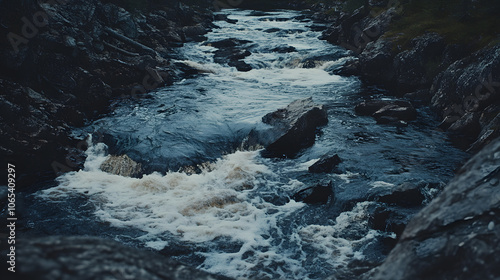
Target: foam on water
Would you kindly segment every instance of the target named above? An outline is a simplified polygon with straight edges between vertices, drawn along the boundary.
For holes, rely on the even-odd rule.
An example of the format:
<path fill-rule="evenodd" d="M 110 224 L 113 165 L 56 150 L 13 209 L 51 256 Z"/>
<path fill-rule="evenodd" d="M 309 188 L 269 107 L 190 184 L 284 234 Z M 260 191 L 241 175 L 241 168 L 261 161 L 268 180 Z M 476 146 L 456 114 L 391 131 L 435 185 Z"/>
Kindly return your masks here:
<path fill-rule="evenodd" d="M 168 172 L 164 175 L 156 172 L 139 178 L 124 177 L 103 172 L 98 168 L 107 157 L 105 144 L 100 143 L 93 145 L 89 143 L 88 156 L 83 170 L 67 173 L 58 178 L 58 186 L 39 192 L 37 196 L 52 202 L 63 202 L 70 196 L 85 196 L 95 207 L 94 215 L 98 219 L 120 228 L 135 228 L 145 232 L 139 239 L 146 246 L 159 250 L 169 246 L 171 241 L 176 240 L 190 244 L 207 244 L 220 239 L 236 244 L 236 250 L 228 252 L 215 248 L 199 253 L 205 260 L 199 267 L 208 271 L 234 277 L 256 277 L 260 279 L 280 279 L 301 278 L 308 279 L 306 251 L 301 250 L 305 247 L 316 248 L 319 259 L 314 264 L 322 263 L 332 268 L 345 263 L 347 259 L 363 256 L 352 247 L 357 243 L 373 238 L 372 232 L 355 240 L 342 237 L 342 232 L 353 223 L 363 227 L 363 204 L 358 205 L 352 212 L 345 212 L 330 225 L 307 225 L 289 229 L 287 235 L 282 229 L 284 221 L 292 218 L 305 204 L 292 200 L 279 206 L 265 201 L 258 195 L 261 190 L 269 191 L 269 184 L 276 192 L 289 192 L 303 187 L 302 183 L 295 179 L 280 185 L 272 172 L 260 162 L 258 151 L 248 152 L 239 151 L 225 156 L 204 168 L 200 174 L 188 174 L 180 172 Z"/>
<path fill-rule="evenodd" d="M 433 149 L 427 147 L 446 147 L 441 136 L 428 137 L 412 124 L 400 131 L 387 126 L 375 126 L 373 119 L 354 116 L 352 108 L 357 99 L 360 83 L 356 77 L 341 77 L 332 73 L 348 58 L 346 51 L 317 39 L 320 33 L 309 30 L 296 12 L 279 11 L 259 16 L 249 16 L 250 11 L 224 10 L 239 23 L 215 22 L 220 26 L 207 34 L 207 43 L 230 38 L 252 41 L 243 47 L 253 53 L 243 60 L 254 68 L 248 72 L 238 72 L 234 67 L 213 63 L 215 48 L 204 43 L 192 42 L 179 49 L 179 61 L 206 74 L 187 79 L 148 95 L 145 99 L 124 102 L 111 113 L 83 130 L 89 133 L 104 131 L 110 136 L 112 153 L 125 154 L 142 163 L 146 173 L 142 178 L 128 178 L 102 172 L 99 167 L 107 157 L 107 148 L 103 143 L 89 144 L 85 169 L 60 176 L 56 187 L 39 192 L 38 197 L 61 204 L 61 215 L 75 217 L 70 227 L 78 227 L 82 216 L 94 223 L 93 217 L 105 224 L 103 231 L 139 246 L 146 246 L 167 253 L 181 246 L 180 253 L 171 253 L 178 259 L 206 270 L 236 278 L 269 279 L 323 279 L 335 271 L 347 269 L 350 262 L 366 258 L 370 262 L 379 237 L 377 232 L 369 229 L 367 212 L 371 202 L 355 203 L 372 187 L 386 187 L 398 184 L 410 176 L 415 179 L 446 174 L 449 167 L 434 164 L 445 155 L 449 158 L 457 151 Z M 287 106 L 291 101 L 312 96 L 316 103 L 324 104 L 329 113 L 329 122 L 318 136 L 314 146 L 306 150 L 296 159 L 279 160 L 261 158 L 258 151 L 235 151 L 251 130 L 263 128 L 262 115 Z M 305 205 L 290 199 L 295 193 L 318 182 L 319 177 L 333 181 L 335 197 L 326 205 Z M 333 151 L 339 154 L 343 161 L 339 168 L 343 174 L 309 174 L 306 169 L 324 155 Z M 208 161 L 199 174 L 176 172 L 180 167 Z M 409 153 L 426 158 L 425 164 L 414 164 L 405 157 Z M 273 48 L 292 46 L 297 50 L 289 53 L 274 52 Z M 412 171 L 403 173 L 391 172 L 400 165 Z M 370 141 L 357 141 L 356 133 L 369 136 Z"/>

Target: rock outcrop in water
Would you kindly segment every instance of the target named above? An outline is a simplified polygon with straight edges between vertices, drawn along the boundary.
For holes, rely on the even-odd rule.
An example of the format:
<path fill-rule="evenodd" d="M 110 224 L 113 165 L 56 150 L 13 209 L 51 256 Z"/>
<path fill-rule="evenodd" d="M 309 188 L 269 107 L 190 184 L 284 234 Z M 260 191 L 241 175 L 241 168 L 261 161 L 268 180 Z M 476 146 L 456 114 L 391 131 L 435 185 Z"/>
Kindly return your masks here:
<path fill-rule="evenodd" d="M 120 156 L 110 156 L 101 164 L 100 168 L 102 171 L 117 175 L 128 177 L 136 177 L 140 175 L 141 171 L 141 164 L 134 161 L 126 155 L 122 155 Z"/>
<path fill-rule="evenodd" d="M 71 128 L 85 123 L 108 111 L 111 99 L 137 97 L 184 76 L 183 71 L 190 71 L 171 63 L 172 48 L 180 46 L 186 41 L 197 39 L 211 27 L 212 14 L 203 8 L 194 9 L 176 1 L 165 1 L 163 5 L 147 11 L 129 11 L 107 1 L 90 0 L 38 1 L 7 1 L 0 1 L 0 103 L 0 157 L 18 165 L 18 187 L 24 186 L 32 179 L 42 176 L 54 177 L 56 173 L 79 169 L 82 165 L 84 145 L 80 145 L 82 140 L 70 137 Z"/>
<path fill-rule="evenodd" d="M 408 279 L 494 279 L 500 277 L 498 249 L 500 245 L 500 220 L 499 216 L 500 202 L 500 138 L 497 138 L 471 159 L 459 170 L 457 175 L 445 188 L 442 193 L 414 217 L 407 226 L 399 242 L 382 265 L 370 273 L 366 278 L 375 280 Z"/>
<path fill-rule="evenodd" d="M 235 67 L 239 71 L 246 72 L 252 70 L 252 67 L 243 60 L 246 57 L 251 55 L 250 51 L 244 48 L 248 44 L 252 42 L 244 40 L 239 40 L 234 38 L 230 38 L 219 41 L 208 43 L 208 45 L 212 46 L 219 49 L 214 53 L 214 61 L 221 64 L 227 63 L 230 66 Z"/>
<path fill-rule="evenodd" d="M 70 236 L 52 236 L 39 238 L 19 240 L 16 255 L 18 263 L 15 279 L 30 279 L 51 280 L 55 279 L 68 280 L 99 279 L 147 279 L 190 280 L 194 279 L 205 280 L 229 280 L 230 278 L 214 275 L 195 269 L 153 252 L 129 247 L 115 241 L 94 237 Z"/>
<path fill-rule="evenodd" d="M 333 188 L 333 184 L 330 180 L 329 182 L 322 182 L 310 187 L 301 190 L 292 196 L 295 201 L 299 201 L 310 204 L 325 204 L 334 198 Z"/>
<path fill-rule="evenodd" d="M 321 105 L 314 104 L 312 97 L 295 101 L 288 105 L 287 107 L 268 114 L 262 118 L 262 122 L 272 127 L 261 131 L 253 130 L 248 137 L 243 146 L 247 148 L 261 145 L 266 148 L 262 155 L 268 157 L 293 157 L 302 149 L 312 146 L 315 141 L 317 127 L 327 124 L 328 120 L 326 109 Z"/>
<path fill-rule="evenodd" d="M 335 171 L 337 167 L 342 161 L 338 155 L 336 154 L 329 154 L 331 153 L 323 155 L 317 162 L 316 162 L 312 165 L 308 167 L 308 171 L 312 173 L 329 173 Z"/>
<path fill-rule="evenodd" d="M 417 116 L 417 112 L 410 102 L 402 100 L 397 100 L 393 101 L 389 100 L 367 100 L 357 105 L 355 108 L 356 113 L 360 115 L 368 115 L 374 117 L 377 121 L 377 123 L 387 123 L 406 122 L 410 121 L 415 120 Z"/>

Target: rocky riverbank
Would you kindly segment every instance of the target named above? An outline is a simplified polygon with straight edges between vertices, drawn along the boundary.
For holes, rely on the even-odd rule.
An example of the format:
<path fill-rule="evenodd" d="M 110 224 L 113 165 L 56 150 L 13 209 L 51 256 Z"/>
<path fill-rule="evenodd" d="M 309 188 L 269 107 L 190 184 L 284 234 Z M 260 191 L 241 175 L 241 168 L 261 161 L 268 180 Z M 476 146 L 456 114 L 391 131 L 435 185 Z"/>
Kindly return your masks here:
<path fill-rule="evenodd" d="M 461 12 L 456 12 L 460 4 L 450 4 L 438 6 L 427 1 L 419 5 L 402 1 L 369 1 L 370 7 L 361 7 L 351 12 L 342 11 L 342 6 L 330 7 L 328 11 L 337 10 L 334 17 L 328 17 L 334 22 L 323 34 L 323 38 L 334 44 L 340 45 L 354 52 L 356 58 L 346 64 L 339 73 L 345 75 L 358 75 L 368 83 L 385 87 L 390 94 L 404 98 L 414 103 L 428 105 L 432 107 L 442 122 L 439 128 L 448 131 L 456 139 L 460 139 L 460 145 L 464 148 L 476 152 L 500 135 L 500 100 L 498 92 L 500 85 L 500 44 L 498 44 L 498 33 L 484 28 L 483 21 L 493 24 L 491 11 L 485 11 L 489 1 L 479 1 L 471 7 L 469 18 L 461 18 Z M 462 30 L 455 30 L 448 26 L 450 30 L 434 26 L 442 23 L 443 18 L 448 20 L 447 24 L 464 25 Z M 412 22 L 417 16 L 410 13 L 425 14 L 418 21 Z M 476 27 L 475 36 L 465 38 Z M 468 25 L 472 26 L 470 31 L 464 27 Z"/>
<path fill-rule="evenodd" d="M 0 36 L 0 104 L 0 154 L 3 159 L 17 165 L 18 189 L 34 181 L 53 178 L 59 173 L 79 169 L 82 165 L 85 142 L 70 136 L 72 127 L 78 127 L 109 111 L 111 100 L 119 102 L 120 98 L 141 98 L 141 94 L 169 84 L 178 79 L 197 73 L 193 68 L 172 61 L 174 49 L 191 40 L 199 40 L 211 28 L 212 14 L 207 8 L 209 3 L 201 1 L 195 6 L 189 6 L 177 1 L 164 1 L 162 5 L 129 11 L 108 1 L 59 0 L 46 2 L 30 1 L 0 1 Z"/>
<path fill-rule="evenodd" d="M 366 273 L 362 279 L 494 279 L 499 277 L 496 256 L 500 233 L 496 216 L 500 205 L 498 193 L 499 179 L 500 99 L 498 93 L 500 82 L 500 48 L 497 31 L 490 33 L 480 24 L 492 20 L 486 1 L 479 1 L 469 7 L 471 11 L 451 12 L 439 20 L 435 15 L 434 21 L 456 21 L 463 34 L 454 34 L 455 30 L 445 32 L 422 19 L 414 22 L 416 7 L 405 1 L 369 1 L 370 7 L 360 7 L 352 12 L 342 11 L 343 3 L 332 6 L 321 6 L 316 16 L 334 22 L 323 34 L 323 39 L 351 50 L 356 57 L 338 72 L 342 75 L 358 75 L 368 84 L 382 86 L 392 95 L 404 99 L 388 105 L 378 100 L 368 100 L 357 107 L 356 112 L 363 115 L 373 115 L 379 123 L 393 123 L 401 118 L 380 122 L 380 110 L 393 109 L 400 113 L 413 106 L 430 106 L 442 121 L 438 128 L 449 132 L 451 137 L 463 148 L 477 154 L 459 170 L 456 176 L 445 188 L 441 194 L 409 221 L 398 243 L 381 266 Z M 459 4 L 438 7 L 423 0 L 426 10 L 437 9 L 436 13 L 456 9 Z M 470 32 L 477 32 L 464 41 L 460 41 L 469 31 L 465 25 L 471 25 Z M 414 31 L 427 23 L 428 29 Z M 334 16 L 325 11 L 337 11 Z M 493 10 L 498 7 L 490 5 L 489 9 Z M 473 18 L 482 13 L 483 18 Z M 455 20 L 458 13 L 461 19 Z"/>

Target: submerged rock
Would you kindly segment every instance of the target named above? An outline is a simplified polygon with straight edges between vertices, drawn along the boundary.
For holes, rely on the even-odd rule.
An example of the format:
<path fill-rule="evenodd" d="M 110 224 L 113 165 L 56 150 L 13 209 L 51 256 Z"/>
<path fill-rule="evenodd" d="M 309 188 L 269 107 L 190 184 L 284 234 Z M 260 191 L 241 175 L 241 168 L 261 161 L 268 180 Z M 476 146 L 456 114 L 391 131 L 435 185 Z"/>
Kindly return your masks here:
<path fill-rule="evenodd" d="M 312 146 L 315 141 L 315 133 L 317 128 L 328 123 L 328 119 L 326 110 L 323 106 L 313 103 L 312 97 L 295 101 L 288 105 L 287 107 L 265 115 L 262 119 L 263 123 L 270 125 L 272 127 L 263 131 L 252 130 L 242 147 L 248 148 L 261 145 L 266 148 L 262 155 L 266 157 L 293 157 L 302 149 Z"/>
<path fill-rule="evenodd" d="M 374 199 L 374 200 L 390 204 L 393 204 L 406 207 L 413 207 L 421 205 L 425 198 L 422 192 L 422 185 L 418 185 L 411 183 L 408 182 L 392 187 L 382 187 L 374 188 L 369 195 L 369 199 Z"/>
<path fill-rule="evenodd" d="M 135 177 L 140 175 L 141 171 L 141 164 L 134 161 L 126 155 L 116 156 L 111 155 L 101 164 L 100 168 L 102 171 L 117 175 L 128 177 Z"/>
<path fill-rule="evenodd" d="M 310 204 L 326 204 L 333 195 L 332 182 L 331 181 L 324 183 L 320 183 L 314 186 L 309 187 L 300 191 L 293 195 L 292 199 L 302 202 Z"/>
<path fill-rule="evenodd" d="M 412 218 L 402 235 L 399 242 L 382 265 L 365 275 L 365 279 L 383 280 L 400 279 L 496 279 L 500 277 L 498 248 L 500 247 L 500 215 L 500 138 L 496 138 L 493 142 L 484 148 L 461 168 L 455 177 L 445 188 L 442 193 L 420 212 Z"/>
<path fill-rule="evenodd" d="M 387 206 L 377 205 L 374 209 L 370 216 L 368 223 L 371 228 L 385 232 L 392 233 L 396 233 L 396 238 L 392 244 L 391 248 L 396 245 L 396 241 L 401 235 L 404 230 L 410 219 L 414 213 L 413 211 L 405 208 L 391 206 Z"/>
<path fill-rule="evenodd" d="M 115 241 L 94 237 L 70 236 L 53 236 L 40 238 L 19 240 L 15 258 L 23 265 L 16 267 L 15 279 L 31 279 L 50 280 L 54 279 L 69 280 L 98 279 L 145 279 L 158 280 L 162 279 L 177 280 L 198 279 L 203 280 L 231 279 L 226 277 L 210 274 L 185 265 L 156 253 L 150 251 L 133 248 L 123 245 Z"/>

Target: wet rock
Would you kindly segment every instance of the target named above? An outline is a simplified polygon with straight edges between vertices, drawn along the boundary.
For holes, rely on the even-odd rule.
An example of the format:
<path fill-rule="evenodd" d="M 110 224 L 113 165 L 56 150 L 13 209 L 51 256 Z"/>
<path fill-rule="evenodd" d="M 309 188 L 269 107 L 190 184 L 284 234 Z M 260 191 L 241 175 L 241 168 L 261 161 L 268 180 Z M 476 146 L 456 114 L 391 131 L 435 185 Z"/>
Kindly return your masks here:
<path fill-rule="evenodd" d="M 396 237 L 391 244 L 387 245 L 392 245 L 391 248 L 395 246 L 397 241 L 401 235 L 411 218 L 415 213 L 415 211 L 409 210 L 404 208 L 378 205 L 372 211 L 368 222 L 370 227 L 374 229 L 389 233 L 395 233 Z"/>
<path fill-rule="evenodd" d="M 462 133 L 474 141 L 478 135 L 484 139 L 488 138 L 484 133 L 478 134 L 484 130 L 486 133 L 485 125 L 493 120 L 497 114 L 491 113 L 485 114 L 482 122 L 478 123 L 476 118 L 491 105 L 498 105 L 498 89 L 500 78 L 500 43 L 495 46 L 483 49 L 452 63 L 434 79 L 430 92 L 432 96 L 431 105 L 435 110 L 442 113 L 442 119 L 448 118 L 449 125 L 447 127 L 451 128 L 456 132 Z M 478 150 L 482 147 L 479 140 L 474 146 L 474 150 Z M 453 125 L 454 121 L 458 124 Z M 488 143 L 491 139 L 483 144 Z"/>
<path fill-rule="evenodd" d="M 264 30 L 264 32 L 269 33 L 273 33 L 281 31 L 281 29 L 279 28 L 271 28 Z"/>
<path fill-rule="evenodd" d="M 401 106 L 396 104 L 392 104 L 383 107 L 371 115 L 379 122 L 385 118 L 390 118 L 396 121 L 400 120 L 405 122 L 415 120 L 417 115 L 416 111 L 411 104 L 408 106 Z"/>
<path fill-rule="evenodd" d="M 254 146 L 258 144 L 267 148 L 261 154 L 266 157 L 294 157 L 300 150 L 314 145 L 316 129 L 328 123 L 328 121 L 326 109 L 321 105 L 314 104 L 311 97 L 304 99 L 295 101 L 288 105 L 287 107 L 268 114 L 262 118 L 262 122 L 272 127 L 261 131 L 252 131 L 248 137 L 246 146 Z"/>
<path fill-rule="evenodd" d="M 49 177 L 67 171 L 71 171 L 79 168 L 81 155 L 83 151 L 78 151 L 78 157 L 73 152 L 78 142 L 69 136 L 70 126 L 82 126 L 86 121 L 96 118 L 110 109 L 111 100 L 119 96 L 132 96 L 172 82 L 187 75 L 181 71 L 174 71 L 176 67 L 169 62 L 166 47 L 184 40 L 181 36 L 192 31 L 194 35 L 201 34 L 211 17 L 184 5 L 174 5 L 153 11 L 149 14 L 132 13 L 114 4 L 93 0 L 69 0 L 66 4 L 40 3 L 33 1 L 0 1 L 0 14 L 4 31 L 18 33 L 19 19 L 25 15 L 5 17 L 6 12 L 30 11 L 46 13 L 49 19 L 47 26 L 40 28 L 28 44 L 20 44 L 16 53 L 9 44 L 0 45 L 0 107 L 0 124 L 0 157 L 12 159 L 25 168 L 19 170 L 19 177 L 32 178 Z M 25 184 L 19 184 L 20 189 Z"/>
<path fill-rule="evenodd" d="M 272 49 L 273 52 L 282 53 L 296 52 L 297 51 L 295 47 L 286 45 L 282 46 L 279 46 L 275 48 Z"/>
<path fill-rule="evenodd" d="M 459 119 L 453 122 L 448 128 L 449 131 L 455 133 L 464 134 L 475 139 L 479 133 L 481 129 L 480 125 L 479 124 L 479 112 L 467 112 Z"/>
<path fill-rule="evenodd" d="M 485 147 L 465 164 L 438 197 L 412 218 L 406 227 L 397 245 L 391 252 L 383 264 L 366 275 L 365 279 L 383 280 L 400 279 L 495 279 L 500 277 L 500 272 L 497 265 L 500 261 L 497 249 L 500 245 L 500 217 L 499 213 L 500 197 L 500 138 L 497 138 Z"/>
<path fill-rule="evenodd" d="M 169 279 L 176 280 L 199 279 L 213 280 L 230 278 L 210 274 L 182 264 L 152 251 L 139 249 L 126 246 L 115 241 L 94 237 L 72 236 L 53 236 L 47 237 L 18 240 L 19 245 L 16 252 L 16 260 L 25 265 L 16 267 L 16 279 L 60 279 L 64 280 L 103 279 Z"/>
<path fill-rule="evenodd" d="M 291 197 L 296 201 L 303 202 L 309 204 L 326 204 L 333 196 L 333 186 L 331 180 L 330 182 L 320 183 L 314 186 L 309 187 L 298 192 Z"/>
<path fill-rule="evenodd" d="M 247 72 L 253 69 L 250 65 L 245 62 L 240 60 L 235 60 L 237 61 L 231 61 L 227 64 L 230 66 L 235 67 L 238 71 L 243 72 Z"/>
<path fill-rule="evenodd" d="M 220 49 L 214 52 L 214 61 L 221 64 L 227 63 L 230 66 L 237 68 L 238 71 L 249 71 L 253 68 L 250 65 L 243 61 L 243 59 L 251 54 L 251 52 L 245 49 L 243 49 L 243 45 L 248 44 L 250 41 L 234 39 L 235 38 L 232 38 L 210 43 L 207 44 Z"/>
<path fill-rule="evenodd" d="M 187 40 L 199 41 L 203 41 L 206 37 L 201 36 L 207 33 L 207 29 L 201 24 L 196 24 L 198 25 L 189 26 L 185 26 L 181 29 L 184 35 Z"/>
<path fill-rule="evenodd" d="M 223 21 L 233 24 L 235 24 L 239 21 L 235 19 L 229 19 L 227 15 L 223 14 L 217 14 L 214 16 L 214 20 L 217 21 Z"/>
<path fill-rule="evenodd" d="M 377 84 L 382 84 L 391 85 L 396 74 L 393 63 L 394 59 L 393 44 L 390 38 L 381 38 L 381 39 L 368 43 L 361 54 L 359 56 L 360 71 L 361 75 L 371 82 Z"/>
<path fill-rule="evenodd" d="M 397 205 L 405 207 L 416 207 L 421 205 L 425 198 L 421 190 L 423 185 L 406 182 L 402 184 L 392 187 L 380 187 L 372 188 L 369 193 L 368 199 L 372 199 L 380 202 Z"/>
<path fill-rule="evenodd" d="M 246 44 L 251 43 L 251 41 L 246 40 L 242 40 L 234 38 L 227 38 L 229 39 L 224 39 L 219 41 L 206 43 L 208 44 L 207 45 L 217 48 L 222 49 L 232 48 Z"/>
<path fill-rule="evenodd" d="M 335 171 L 337 166 L 342 161 L 338 155 L 336 154 L 332 155 L 331 153 L 323 155 L 317 162 L 316 162 L 308 168 L 308 171 L 312 173 L 329 173 Z"/>
<path fill-rule="evenodd" d="M 340 68 L 333 73 L 344 76 L 350 76 L 359 75 L 360 73 L 361 64 L 360 63 L 358 59 L 355 59 L 347 61 L 341 68 Z"/>
<path fill-rule="evenodd" d="M 432 98 L 432 95 L 431 95 L 429 90 L 427 89 L 422 89 L 412 92 L 406 93 L 404 96 L 404 98 L 414 101 L 423 103 L 424 104 L 429 104 Z"/>
<path fill-rule="evenodd" d="M 401 100 L 366 100 L 355 106 L 355 110 L 356 114 L 364 116 L 372 116 L 378 112 L 379 112 L 379 116 L 387 115 L 390 116 L 391 114 L 391 109 L 395 115 L 399 114 L 398 110 L 400 110 L 402 115 L 411 113 L 415 110 L 409 101 Z"/>
<path fill-rule="evenodd" d="M 482 147 L 494 140 L 495 138 L 500 137 L 500 105 L 493 104 L 484 109 L 479 120 L 479 124 L 482 129 L 478 136 L 476 141 L 470 146 L 470 151 L 478 151 Z"/>
<path fill-rule="evenodd" d="M 141 164 L 134 161 L 126 155 L 122 155 L 120 156 L 110 156 L 101 164 L 100 169 L 105 172 L 117 175 L 128 177 L 135 177 L 140 175 L 141 171 Z"/>

